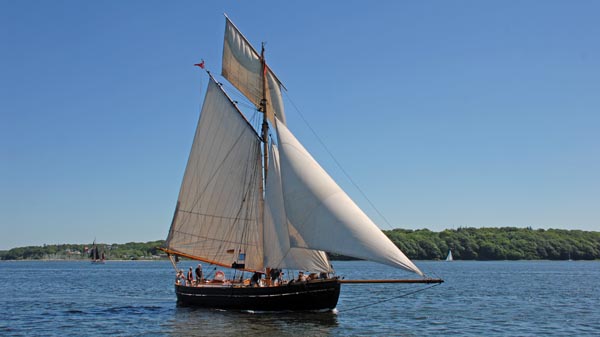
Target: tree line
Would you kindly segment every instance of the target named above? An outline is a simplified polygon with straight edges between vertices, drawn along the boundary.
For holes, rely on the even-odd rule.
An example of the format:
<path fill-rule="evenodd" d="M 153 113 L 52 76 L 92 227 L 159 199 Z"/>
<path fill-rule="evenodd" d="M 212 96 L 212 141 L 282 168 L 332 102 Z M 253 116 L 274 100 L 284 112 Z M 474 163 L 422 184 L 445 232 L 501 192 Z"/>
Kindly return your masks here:
<path fill-rule="evenodd" d="M 409 258 L 419 260 L 429 260 L 444 259 L 450 249 L 455 260 L 589 260 L 600 259 L 600 232 L 575 230 L 518 228 L 514 227 L 504 227 L 500 228 L 467 228 L 449 229 L 439 232 L 434 232 L 427 229 L 414 230 L 396 229 L 383 231 Z M 7 251 L 0 251 L 0 260 L 49 259 L 89 259 L 88 250 L 92 244 L 60 244 L 56 245 L 33 246 L 14 248 Z M 164 246 L 164 240 L 143 243 L 133 242 L 122 244 L 99 244 L 100 249 L 104 251 L 107 259 L 127 260 L 136 259 L 155 259 L 165 255 L 157 248 Z M 337 260 L 349 258 L 331 253 L 330 258 Z"/>
<path fill-rule="evenodd" d="M 434 232 L 427 229 L 415 230 L 394 229 L 384 232 L 410 259 L 427 260 L 444 259 L 450 249 L 455 260 L 589 260 L 600 259 L 600 232 L 576 230 L 519 228 L 513 227 L 503 227 L 501 228 L 467 228 L 449 229 L 439 232 Z"/>
<path fill-rule="evenodd" d="M 7 251 L 0 251 L 0 260 L 35 260 L 50 259 L 73 260 L 82 260 L 90 258 L 90 250 L 93 244 L 56 244 L 54 245 L 33 246 L 13 248 Z M 133 242 L 122 244 L 97 244 L 100 251 L 104 253 L 107 259 L 118 260 L 126 260 L 151 259 L 159 257 L 162 253 L 157 247 L 164 246 L 164 239 L 157 241 L 152 241 L 144 243 L 138 242 Z"/>

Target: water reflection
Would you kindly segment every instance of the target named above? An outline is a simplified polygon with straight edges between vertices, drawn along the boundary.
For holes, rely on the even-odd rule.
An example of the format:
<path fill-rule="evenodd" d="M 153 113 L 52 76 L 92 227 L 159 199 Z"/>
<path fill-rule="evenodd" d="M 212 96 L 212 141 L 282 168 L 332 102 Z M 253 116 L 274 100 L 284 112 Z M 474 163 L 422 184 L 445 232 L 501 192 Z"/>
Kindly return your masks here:
<path fill-rule="evenodd" d="M 229 335 L 248 335 L 277 336 L 295 334 L 304 335 L 306 331 L 310 331 L 312 336 L 322 336 L 331 335 L 333 330 L 338 327 L 338 318 L 335 312 L 282 312 L 278 313 L 233 311 L 188 307 L 184 306 L 176 306 L 172 318 L 166 322 L 164 327 L 168 334 L 174 336 L 179 336 L 183 334 L 195 336 L 205 336 L 210 334 Z"/>

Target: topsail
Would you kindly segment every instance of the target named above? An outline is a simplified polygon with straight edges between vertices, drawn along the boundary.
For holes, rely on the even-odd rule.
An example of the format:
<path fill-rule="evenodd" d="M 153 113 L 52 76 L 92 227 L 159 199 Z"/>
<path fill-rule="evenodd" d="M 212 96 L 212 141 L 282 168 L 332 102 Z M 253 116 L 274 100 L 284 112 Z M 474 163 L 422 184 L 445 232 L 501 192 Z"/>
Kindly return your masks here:
<path fill-rule="evenodd" d="M 285 118 L 281 90 L 282 85 L 270 68 L 265 64 L 264 69 L 260 55 L 258 53 L 227 17 L 226 24 L 222 63 L 222 75 L 250 100 L 258 107 L 263 99 L 266 98 L 267 108 L 267 118 L 273 123 L 275 123 L 274 115 L 285 124 Z M 263 76 L 266 76 L 266 91 L 263 95 Z"/>

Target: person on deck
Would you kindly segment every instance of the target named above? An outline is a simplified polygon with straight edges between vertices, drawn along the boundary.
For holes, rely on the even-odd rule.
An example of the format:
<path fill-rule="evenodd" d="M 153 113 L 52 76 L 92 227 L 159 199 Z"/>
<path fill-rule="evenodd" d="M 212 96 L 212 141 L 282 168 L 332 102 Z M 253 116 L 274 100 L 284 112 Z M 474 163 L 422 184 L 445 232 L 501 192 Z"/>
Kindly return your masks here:
<path fill-rule="evenodd" d="M 195 269 L 196 279 L 196 285 L 198 285 L 202 283 L 202 268 L 201 264 L 198 264 L 197 268 Z"/>
<path fill-rule="evenodd" d="M 261 274 L 259 272 L 255 272 L 251 278 L 251 283 L 249 284 L 253 287 L 257 287 L 260 286 L 259 282 L 261 278 Z"/>
<path fill-rule="evenodd" d="M 270 278 L 273 285 L 279 285 L 279 278 L 281 273 L 281 269 L 280 269 L 275 268 L 270 270 Z"/>
<path fill-rule="evenodd" d="M 188 272 L 187 275 L 187 285 L 190 286 L 193 284 L 193 276 L 192 267 L 190 267 Z"/>
<path fill-rule="evenodd" d="M 185 278 L 183 272 L 183 270 L 179 270 L 177 273 L 176 278 L 176 284 L 181 285 L 185 283 Z"/>

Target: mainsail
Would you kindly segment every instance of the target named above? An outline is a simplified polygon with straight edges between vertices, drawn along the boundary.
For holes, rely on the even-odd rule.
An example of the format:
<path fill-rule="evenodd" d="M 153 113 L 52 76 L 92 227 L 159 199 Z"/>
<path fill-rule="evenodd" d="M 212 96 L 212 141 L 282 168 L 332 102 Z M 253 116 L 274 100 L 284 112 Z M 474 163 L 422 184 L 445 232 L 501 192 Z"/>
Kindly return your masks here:
<path fill-rule="evenodd" d="M 166 244 L 169 249 L 205 261 L 222 265 L 230 265 L 234 262 L 245 264 L 247 269 L 263 269 L 262 242 L 262 223 L 259 210 L 260 197 L 260 185 L 262 185 L 260 140 L 255 131 L 214 80 L 210 80 L 178 199 L 178 203 Z"/>

